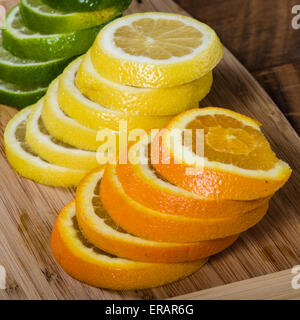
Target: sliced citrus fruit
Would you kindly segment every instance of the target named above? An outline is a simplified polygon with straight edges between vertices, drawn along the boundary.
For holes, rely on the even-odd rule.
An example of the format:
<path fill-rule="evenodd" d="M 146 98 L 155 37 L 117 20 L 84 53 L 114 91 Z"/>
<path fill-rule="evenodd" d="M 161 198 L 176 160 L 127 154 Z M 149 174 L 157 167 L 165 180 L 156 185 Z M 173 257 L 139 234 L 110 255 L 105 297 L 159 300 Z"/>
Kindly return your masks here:
<path fill-rule="evenodd" d="M 138 262 L 117 257 L 107 253 L 97 248 L 86 239 L 81 232 L 77 222 L 76 215 L 75 202 L 73 201 L 64 208 L 60 213 L 56 221 L 51 238 L 51 246 L 54 257 L 57 261 L 67 273 L 78 280 L 93 286 L 116 290 L 130 290 L 147 288 L 159 286 L 180 279 L 189 275 L 202 267 L 206 260 L 202 260 L 194 262 L 167 264 Z"/>
<path fill-rule="evenodd" d="M 37 104 L 32 111 L 27 122 L 26 133 L 26 140 L 29 146 L 45 160 L 51 163 L 69 168 L 86 170 L 89 171 L 95 167 L 99 166 L 97 161 L 95 152 L 77 149 L 55 138 L 49 134 L 43 123 L 41 115 L 44 102 L 42 98 Z"/>
<path fill-rule="evenodd" d="M 122 85 L 104 78 L 96 71 L 91 61 L 91 53 L 88 51 L 78 71 L 76 78 L 76 83 L 81 92 L 92 100 L 114 110 L 120 110 L 124 112 L 135 112 L 153 115 L 174 115 L 195 107 L 209 92 L 213 81 L 212 72 L 199 79 L 183 85 L 170 88 L 140 88 Z"/>
<path fill-rule="evenodd" d="M 64 68 L 70 61 L 70 59 L 61 59 L 49 61 L 37 61 L 29 59 L 25 59 L 19 58 L 13 55 L 8 51 L 3 48 L 2 43 L 2 32 L 0 29 L 0 71 L 1 79 L 8 82 L 23 86 L 46 86 L 55 78 L 61 73 Z"/>
<path fill-rule="evenodd" d="M 174 118 L 167 126 L 162 135 L 158 135 L 154 142 L 154 147 L 158 149 L 157 143 L 161 142 L 161 155 L 169 157 L 169 164 L 166 164 L 166 159 L 154 165 L 157 171 L 170 182 L 192 192 L 206 197 L 241 200 L 248 200 L 266 197 L 276 192 L 289 178 L 291 170 L 288 164 L 278 159 L 260 129 L 261 124 L 254 120 L 238 113 L 222 108 L 207 108 L 190 110 Z M 183 147 L 181 134 L 173 139 L 170 138 L 173 128 L 180 132 L 190 129 L 193 135 L 192 141 L 185 145 L 185 158 L 181 159 Z M 196 137 L 197 129 L 203 130 L 204 155 L 197 154 L 197 141 Z M 201 170 L 198 174 L 188 174 L 188 169 Z"/>
<path fill-rule="evenodd" d="M 48 91 L 45 97 L 44 106 L 42 112 L 42 119 L 45 126 L 49 133 L 54 137 L 62 141 L 79 149 L 87 150 L 92 151 L 96 151 L 101 143 L 97 139 L 97 131 L 87 127 L 78 122 L 72 118 L 68 116 L 62 111 L 58 102 L 57 92 L 59 79 L 55 79 L 49 87 Z"/>
<path fill-rule="evenodd" d="M 92 48 L 92 60 L 95 67 L 102 76 L 115 82 L 138 87 L 174 87 L 201 78 L 215 67 L 222 57 L 223 53 L 222 44 L 214 31 L 208 26 L 192 18 L 175 14 L 147 12 L 135 14 L 119 18 L 108 25 L 101 31 Z"/>
<path fill-rule="evenodd" d="M 20 7 L 20 12 L 23 24 L 28 28 L 46 34 L 52 34 L 72 32 L 79 30 L 85 29 L 100 25 L 122 14 L 122 12 L 118 6 L 108 7 L 104 9 L 92 12 L 78 13 L 66 13 L 60 10 L 56 10 L 43 3 L 42 0 L 21 0 Z"/>
<path fill-rule="evenodd" d="M 228 218 L 191 218 L 165 213 L 151 209 L 137 202 L 127 195 L 118 179 L 115 165 L 107 165 L 105 169 L 100 188 L 100 195 L 103 205 L 114 221 L 125 230 L 130 233 L 143 238 L 158 241 L 179 242 L 189 242 L 210 240 L 227 237 L 245 231 L 260 221 L 266 213 L 268 208 L 268 203 L 267 199 L 263 205 L 251 211 Z"/>
<path fill-rule="evenodd" d="M 47 88 L 34 86 L 22 86 L 14 84 L 4 81 L 0 79 L 0 104 L 2 104 L 18 108 L 23 108 L 35 103 L 47 92 Z"/>
<path fill-rule="evenodd" d="M 19 6 L 15 6 L 9 13 L 6 18 L 2 32 L 4 48 L 9 51 L 14 55 L 23 58 L 45 61 L 64 58 L 67 58 L 81 54 L 87 51 L 94 41 L 99 31 L 103 26 L 103 25 L 67 33 L 59 34 L 54 34 L 48 35 L 33 31 L 24 26 L 22 23 L 19 10 Z"/>
<path fill-rule="evenodd" d="M 125 11 L 128 7 L 130 4 L 132 0 L 76 0 L 72 0 L 70 3 L 70 0 L 41 0 L 46 4 L 47 4 L 53 8 L 67 12 L 84 12 L 100 10 L 105 9 L 109 7 L 115 6 L 118 7 L 120 11 Z"/>
<path fill-rule="evenodd" d="M 82 59 L 83 58 L 79 58 L 68 66 L 60 78 L 58 92 L 58 101 L 62 110 L 68 115 L 83 125 L 96 130 L 105 127 L 114 130 L 119 130 L 119 122 L 122 120 L 126 121 L 128 130 L 139 128 L 143 129 L 147 131 L 153 128 L 161 128 L 172 119 L 170 116 L 153 116 L 134 113 L 117 111 L 105 107 L 88 99 L 76 86 L 75 81 L 75 77 Z"/>
<path fill-rule="evenodd" d="M 172 184 L 162 177 L 155 169 L 151 163 L 151 157 L 150 150 L 150 146 L 142 140 L 131 147 L 131 152 L 137 154 L 139 150 L 147 155 L 148 154 L 149 159 L 147 163 L 127 164 L 117 164 L 117 176 L 125 192 L 134 200 L 151 209 L 171 214 L 195 218 L 232 218 L 236 216 L 252 210 L 263 205 L 267 200 L 266 198 L 250 201 L 227 200 L 207 198 L 187 191 Z"/>
<path fill-rule="evenodd" d="M 20 174 L 24 177 L 46 185 L 67 187 L 76 186 L 86 174 L 86 170 L 72 169 L 51 164 L 42 159 L 30 148 L 25 139 L 26 129 L 26 123 L 29 115 L 33 107 L 28 107 L 19 112 L 8 124 L 5 130 L 4 137 L 5 149 L 7 158 L 12 167 Z"/>
<path fill-rule="evenodd" d="M 161 263 L 174 263 L 198 260 L 207 257 L 223 250 L 234 242 L 238 238 L 239 234 L 222 239 L 198 242 L 185 243 L 178 243 L 158 242 L 139 238 L 132 235 L 123 230 L 113 221 L 108 212 L 104 209 L 99 196 L 99 188 L 101 180 L 104 171 L 100 168 L 96 169 L 83 179 L 77 189 L 76 196 L 76 215 L 80 229 L 87 239 L 96 246 L 109 253 L 122 257 L 138 261 Z"/>

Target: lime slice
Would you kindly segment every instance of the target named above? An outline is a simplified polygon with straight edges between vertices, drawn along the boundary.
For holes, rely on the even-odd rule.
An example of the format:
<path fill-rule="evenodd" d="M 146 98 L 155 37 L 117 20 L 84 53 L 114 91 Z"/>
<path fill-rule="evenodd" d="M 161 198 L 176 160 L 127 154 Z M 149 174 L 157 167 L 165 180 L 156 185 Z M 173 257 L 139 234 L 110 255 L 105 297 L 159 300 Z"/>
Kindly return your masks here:
<path fill-rule="evenodd" d="M 34 86 L 38 85 L 43 86 L 47 86 L 52 80 L 58 76 L 69 63 L 73 59 L 62 59 L 47 61 L 45 62 L 19 58 L 13 55 L 8 51 L 3 48 L 2 43 L 2 34 L 0 29 L 0 75 L 1 79 L 18 85 L 29 86 Z"/>
<path fill-rule="evenodd" d="M 107 8 L 92 12 L 74 13 L 65 13 L 59 10 L 53 9 L 45 4 L 40 0 L 21 0 L 20 8 L 20 12 L 23 24 L 30 29 L 38 31 L 47 34 L 74 32 L 75 31 L 93 27 L 104 23 L 122 14 L 121 5 L 118 4 Z"/>
<path fill-rule="evenodd" d="M 35 103 L 47 92 L 47 88 L 39 87 L 26 87 L 13 84 L 0 80 L 0 104 L 8 105 L 13 107 L 22 108 Z"/>
<path fill-rule="evenodd" d="M 22 24 L 19 10 L 19 6 L 15 6 L 9 13 L 4 24 L 4 29 L 2 30 L 3 42 L 3 46 L 14 55 L 19 57 L 44 61 L 70 57 L 82 54 L 87 51 L 92 44 L 99 31 L 104 25 L 97 26 L 92 28 L 80 30 L 69 33 L 47 35 L 32 31 Z"/>
<path fill-rule="evenodd" d="M 76 0 L 43 0 L 41 1 L 53 8 L 67 12 L 79 12 L 94 11 L 103 9 L 118 5 L 122 11 L 126 10 L 130 4 L 132 0 Z"/>

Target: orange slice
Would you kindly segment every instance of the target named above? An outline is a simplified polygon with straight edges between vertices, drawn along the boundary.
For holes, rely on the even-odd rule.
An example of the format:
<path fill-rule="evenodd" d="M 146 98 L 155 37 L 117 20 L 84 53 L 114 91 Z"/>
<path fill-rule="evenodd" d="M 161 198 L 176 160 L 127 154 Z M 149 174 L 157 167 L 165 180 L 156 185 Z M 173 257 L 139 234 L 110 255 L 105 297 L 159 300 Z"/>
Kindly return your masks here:
<path fill-rule="evenodd" d="M 129 234 L 118 226 L 112 219 L 109 214 L 104 208 L 99 197 L 99 188 L 103 173 L 103 169 L 99 168 L 90 173 L 87 177 L 83 179 L 77 189 L 76 198 L 76 215 L 80 229 L 87 239 L 96 246 L 109 253 L 117 256 L 139 261 L 161 263 L 174 263 L 199 260 L 214 254 L 223 250 L 234 242 L 238 238 L 239 234 L 222 239 L 198 242 L 184 243 L 176 243 L 160 242 L 142 239 Z"/>
<path fill-rule="evenodd" d="M 153 165 L 162 176 L 175 185 L 199 195 L 211 198 L 243 200 L 251 200 L 269 196 L 283 186 L 291 174 L 291 170 L 287 163 L 278 159 L 260 129 L 261 124 L 254 120 L 238 113 L 223 108 L 210 107 L 201 109 L 193 109 L 176 116 L 156 138 L 152 146 L 157 150 L 160 148 L 160 162 Z M 204 155 L 197 153 L 197 149 L 201 144 L 201 138 L 197 145 L 196 137 L 197 130 L 202 130 L 203 134 Z M 187 129 L 191 130 L 193 139 L 183 147 L 182 136 Z M 173 129 L 177 129 L 177 134 L 171 138 Z M 181 156 L 184 150 L 184 157 Z"/>
<path fill-rule="evenodd" d="M 73 201 L 64 208 L 60 213 L 56 221 L 51 238 L 51 246 L 54 257 L 66 272 L 77 280 L 84 282 L 93 286 L 116 290 L 130 290 L 147 288 L 159 286 L 180 279 L 189 275 L 199 269 L 207 260 L 202 260 L 195 262 L 171 264 L 156 264 L 140 262 L 119 258 L 109 254 L 97 248 L 87 241 L 81 233 L 76 218 L 75 202 Z"/>
<path fill-rule="evenodd" d="M 191 218 L 168 214 L 151 209 L 135 201 L 126 194 L 116 174 L 116 166 L 112 165 L 106 166 L 100 188 L 100 194 L 101 200 L 105 208 L 116 223 L 125 230 L 130 233 L 143 238 L 159 241 L 178 242 L 191 242 L 217 239 L 243 232 L 260 221 L 267 211 L 268 207 L 268 201 L 258 208 L 255 209 L 242 215 L 238 215 L 233 218 L 215 218 L 209 219 Z"/>
<path fill-rule="evenodd" d="M 158 173 L 150 162 L 150 144 L 148 145 L 145 138 L 131 147 L 131 151 L 136 155 L 139 149 L 143 154 L 148 154 L 148 161 L 144 165 L 140 162 L 136 164 L 129 163 L 127 164 L 117 164 L 117 176 L 123 187 L 125 192 L 133 199 L 143 205 L 155 210 L 167 213 L 195 218 L 226 218 L 233 217 L 239 214 L 250 211 L 264 204 L 266 198 L 250 201 L 228 200 L 206 198 L 190 192 L 176 186 L 172 184 L 165 179 Z"/>

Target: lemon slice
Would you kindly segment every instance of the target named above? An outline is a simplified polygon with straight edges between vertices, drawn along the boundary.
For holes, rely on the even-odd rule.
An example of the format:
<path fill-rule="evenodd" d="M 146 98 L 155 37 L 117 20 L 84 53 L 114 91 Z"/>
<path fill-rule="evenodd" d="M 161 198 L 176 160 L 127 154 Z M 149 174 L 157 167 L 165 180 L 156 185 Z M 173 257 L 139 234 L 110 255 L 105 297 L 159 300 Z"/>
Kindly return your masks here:
<path fill-rule="evenodd" d="M 26 140 L 29 146 L 43 158 L 51 163 L 69 168 L 86 170 L 88 171 L 98 166 L 95 152 L 77 149 L 56 139 L 48 133 L 41 118 L 41 114 L 44 103 L 43 98 L 34 107 L 27 122 L 26 133 Z"/>
<path fill-rule="evenodd" d="M 119 122 L 123 120 L 127 121 L 127 126 L 128 130 L 138 128 L 146 130 L 154 128 L 160 128 L 170 121 L 172 117 L 166 116 L 152 116 L 128 112 L 127 113 L 107 108 L 90 100 L 84 95 L 81 92 L 75 85 L 75 77 L 83 58 L 80 57 L 66 68 L 64 72 L 60 78 L 58 92 L 58 101 L 61 108 L 65 113 L 83 125 L 96 130 L 103 127 L 118 131 L 119 129 Z M 101 93 L 101 88 L 99 88 L 99 93 L 105 95 L 114 94 L 107 91 Z"/>
<path fill-rule="evenodd" d="M 191 82 L 187 84 L 170 88 L 140 88 L 129 86 L 125 86 L 115 82 L 106 79 L 97 72 L 92 64 L 90 50 L 84 58 L 76 77 L 76 85 L 84 95 L 94 101 L 114 110 L 119 110 L 125 112 L 134 112 L 143 113 L 151 115 L 174 115 L 197 106 L 198 102 L 204 98 L 209 93 L 212 83 L 213 78 L 211 72 L 199 79 Z"/>
<path fill-rule="evenodd" d="M 208 26 L 194 19 L 176 14 L 147 12 L 135 14 L 119 18 L 102 29 L 92 48 L 92 60 L 97 70 L 103 77 L 122 84 L 140 87 L 170 87 L 180 85 L 197 79 L 205 75 L 215 67 L 222 57 L 223 53 L 222 44 L 214 31 Z"/>
<path fill-rule="evenodd" d="M 94 130 L 83 125 L 77 121 L 72 118 L 68 116 L 62 111 L 58 102 L 58 97 L 57 95 L 59 79 L 55 79 L 51 84 L 45 97 L 44 106 L 42 113 L 42 119 L 46 128 L 51 135 L 59 140 L 60 140 L 79 149 L 91 151 L 96 151 L 101 143 L 97 141 L 97 130 Z"/>
<path fill-rule="evenodd" d="M 26 125 L 29 115 L 33 108 L 32 106 L 24 109 L 17 114 L 8 124 L 5 130 L 4 137 L 5 149 L 7 158 L 12 167 L 20 174 L 24 177 L 46 185 L 66 187 L 76 186 L 86 174 L 86 170 L 77 170 L 51 164 L 40 158 L 29 146 L 25 139 L 26 129 Z"/>

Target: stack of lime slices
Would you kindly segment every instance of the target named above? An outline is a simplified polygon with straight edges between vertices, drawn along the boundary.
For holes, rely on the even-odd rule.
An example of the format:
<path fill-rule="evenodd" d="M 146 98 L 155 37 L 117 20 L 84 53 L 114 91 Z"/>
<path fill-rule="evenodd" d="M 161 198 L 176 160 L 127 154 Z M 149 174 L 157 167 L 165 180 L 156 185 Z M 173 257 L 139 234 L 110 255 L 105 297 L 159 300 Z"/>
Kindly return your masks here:
<path fill-rule="evenodd" d="M 92 44 L 100 29 L 109 21 L 121 15 L 130 4 L 131 0 L 93 0 L 83 1 L 86 5 L 78 9 L 79 0 L 70 1 L 66 0 L 53 1 L 31 0 L 21 0 L 19 4 L 8 13 L 3 28 L 0 32 L 0 103 L 20 108 L 37 102 L 45 93 L 50 82 L 59 75 L 68 63 L 79 55 L 87 51 Z"/>

